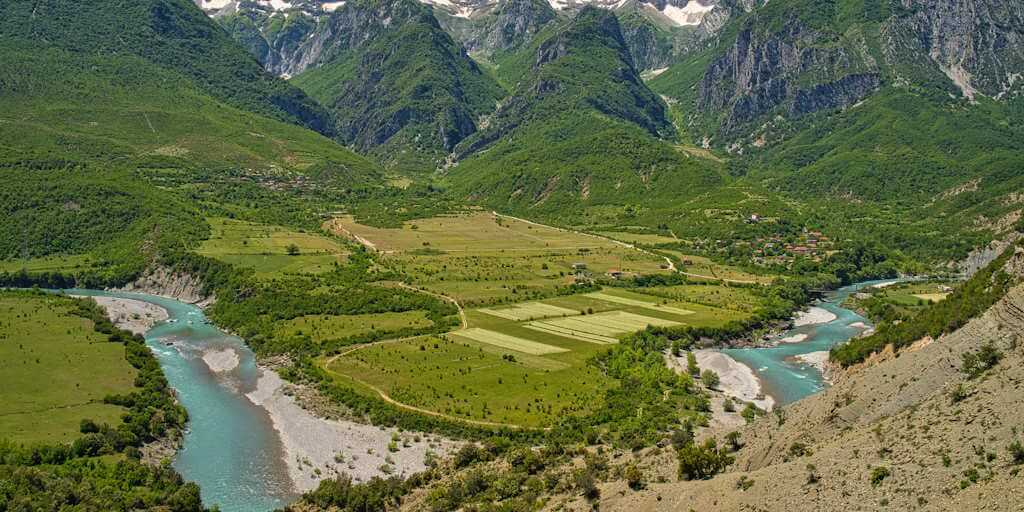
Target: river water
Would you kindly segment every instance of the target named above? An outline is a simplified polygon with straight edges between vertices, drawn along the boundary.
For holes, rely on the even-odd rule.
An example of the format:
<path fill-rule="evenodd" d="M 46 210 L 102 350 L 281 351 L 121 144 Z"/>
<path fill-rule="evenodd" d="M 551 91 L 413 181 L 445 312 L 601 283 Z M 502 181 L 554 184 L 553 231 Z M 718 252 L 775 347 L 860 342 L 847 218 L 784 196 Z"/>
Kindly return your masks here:
<path fill-rule="evenodd" d="M 780 335 L 779 339 L 801 335 L 807 336 L 806 340 L 795 343 L 779 343 L 777 347 L 765 348 L 725 349 L 721 352 L 752 368 L 762 383 L 762 392 L 774 398 L 778 406 L 788 404 L 820 391 L 827 386 L 820 371 L 807 363 L 795 360 L 795 356 L 828 350 L 862 333 L 872 325 L 869 320 L 853 311 L 840 306 L 850 295 L 865 288 L 895 281 L 891 280 L 860 282 L 838 289 L 813 305 L 835 315 L 835 319 L 826 323 L 796 327 Z"/>
<path fill-rule="evenodd" d="M 148 345 L 155 353 L 171 386 L 175 389 L 179 400 L 189 412 L 190 420 L 183 444 L 172 464 L 185 479 L 200 484 L 204 505 L 217 505 L 222 512 L 263 512 L 283 507 L 297 497 L 283 458 L 283 447 L 266 411 L 250 402 L 245 395 L 255 389 L 259 373 L 253 353 L 240 338 L 226 334 L 210 324 L 199 307 L 167 298 L 145 294 L 73 289 L 65 292 L 77 295 L 118 297 L 140 300 L 158 305 L 168 311 L 169 319 L 153 327 L 145 336 Z M 232 349 L 239 355 L 239 367 L 229 372 L 214 375 L 202 359 L 202 352 L 210 350 Z"/>

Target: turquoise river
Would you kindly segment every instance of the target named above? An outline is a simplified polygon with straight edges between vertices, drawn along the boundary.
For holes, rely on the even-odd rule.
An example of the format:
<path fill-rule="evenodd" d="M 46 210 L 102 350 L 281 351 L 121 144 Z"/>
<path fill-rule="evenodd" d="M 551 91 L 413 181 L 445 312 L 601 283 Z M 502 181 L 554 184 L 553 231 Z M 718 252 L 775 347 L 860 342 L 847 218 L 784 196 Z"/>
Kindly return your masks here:
<path fill-rule="evenodd" d="M 851 310 L 841 307 L 842 303 L 852 294 L 865 288 L 895 281 L 887 280 L 863 282 L 841 288 L 828 294 L 825 298 L 812 305 L 836 317 L 825 323 L 798 326 L 782 334 L 779 338 L 806 337 L 803 341 L 792 343 L 783 342 L 772 348 L 723 349 L 723 353 L 750 367 L 761 381 L 763 392 L 773 398 L 777 404 L 786 405 L 822 390 L 826 385 L 819 370 L 794 358 L 799 355 L 828 350 L 862 333 L 871 326 L 869 320 Z"/>
<path fill-rule="evenodd" d="M 296 495 L 283 458 L 283 447 L 266 411 L 250 402 L 245 395 L 255 388 L 259 374 L 254 355 L 241 339 L 225 333 L 209 323 L 199 307 L 165 297 L 136 293 L 73 289 L 65 292 L 78 295 L 118 297 L 144 301 L 160 306 L 169 313 L 168 321 L 159 323 L 145 334 L 147 343 L 157 356 L 171 385 L 190 414 L 189 426 L 173 465 L 188 480 L 197 482 L 201 487 L 204 504 L 218 506 L 222 512 L 263 512 L 279 508 L 295 499 Z M 880 282 L 867 282 L 840 289 L 815 305 L 837 316 L 834 320 L 821 324 L 798 327 L 782 336 L 807 335 L 806 341 L 769 348 L 723 350 L 730 356 L 752 368 L 762 381 L 764 391 L 781 403 L 789 403 L 821 390 L 825 385 L 819 372 L 809 365 L 793 362 L 793 356 L 828 349 L 863 331 L 854 324 L 868 320 L 839 305 L 853 292 Z M 228 374 L 214 375 L 202 360 L 203 351 L 233 348 L 240 356 L 240 365 Z"/>
<path fill-rule="evenodd" d="M 147 343 L 157 356 L 169 382 L 189 414 L 189 426 L 173 465 L 185 479 L 200 484 L 204 504 L 218 506 L 222 512 L 264 512 L 282 507 L 297 498 L 283 458 L 284 449 L 266 411 L 250 402 L 245 394 L 255 389 L 260 370 L 256 367 L 254 354 L 240 338 L 226 334 L 208 322 L 201 309 L 193 305 L 167 298 L 145 294 L 73 289 L 68 294 L 128 298 L 148 302 L 164 308 L 169 314 L 168 320 L 158 324 L 145 334 Z M 232 348 L 240 355 L 239 366 L 230 373 L 214 375 L 201 358 L 205 350 Z"/>

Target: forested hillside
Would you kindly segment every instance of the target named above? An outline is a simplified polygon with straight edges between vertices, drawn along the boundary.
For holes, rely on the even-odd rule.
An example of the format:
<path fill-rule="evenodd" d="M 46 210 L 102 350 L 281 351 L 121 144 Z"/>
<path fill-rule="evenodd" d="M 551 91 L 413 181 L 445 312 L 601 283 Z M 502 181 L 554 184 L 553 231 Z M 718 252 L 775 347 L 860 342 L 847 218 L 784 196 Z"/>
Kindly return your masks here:
<path fill-rule="evenodd" d="M 513 94 L 487 122 L 487 127 L 455 148 L 461 161 L 447 172 L 458 192 L 503 208 L 572 212 L 591 205 L 627 203 L 644 195 L 656 196 L 699 193 L 723 182 L 715 161 L 691 157 L 671 144 L 677 133 L 668 118 L 667 106 L 643 84 L 633 66 L 616 17 L 606 11 L 587 7 L 573 20 L 508 60 L 506 66 L 520 66 L 525 75 Z"/>

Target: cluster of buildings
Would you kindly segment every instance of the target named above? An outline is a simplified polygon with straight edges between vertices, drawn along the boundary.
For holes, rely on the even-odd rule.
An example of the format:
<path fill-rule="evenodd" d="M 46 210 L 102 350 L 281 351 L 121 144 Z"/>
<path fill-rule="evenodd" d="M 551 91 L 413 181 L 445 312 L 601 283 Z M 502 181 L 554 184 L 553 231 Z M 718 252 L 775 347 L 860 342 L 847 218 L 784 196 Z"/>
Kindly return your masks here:
<path fill-rule="evenodd" d="M 834 247 L 833 241 L 819 231 L 813 230 L 806 230 L 798 235 L 787 237 L 776 235 L 765 238 L 758 238 L 752 245 L 752 256 L 754 263 L 762 265 L 787 265 L 797 257 L 804 257 L 818 261 L 832 252 Z"/>

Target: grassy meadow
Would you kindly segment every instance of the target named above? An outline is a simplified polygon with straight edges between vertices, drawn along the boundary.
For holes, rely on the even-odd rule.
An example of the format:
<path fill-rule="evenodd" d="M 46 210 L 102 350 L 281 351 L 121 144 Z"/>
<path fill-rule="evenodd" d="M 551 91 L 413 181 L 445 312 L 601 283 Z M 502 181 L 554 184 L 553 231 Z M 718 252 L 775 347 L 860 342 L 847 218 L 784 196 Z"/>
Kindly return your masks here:
<path fill-rule="evenodd" d="M 68 312 L 74 307 L 61 297 L 28 296 L 23 294 L 0 293 L 0 370 L 4 384 L 0 392 L 0 437 L 24 444 L 69 442 L 80 436 L 79 422 L 86 418 L 116 426 L 125 410 L 121 407 L 102 403 L 104 396 L 132 391 L 136 372 L 125 359 L 125 350 L 123 344 L 107 342 L 106 337 L 94 331 L 91 321 Z"/>
<path fill-rule="evenodd" d="M 321 344 L 326 341 L 360 335 L 376 331 L 396 331 L 404 329 L 430 327 L 433 323 L 423 310 L 401 312 L 353 315 L 308 315 L 280 322 L 277 327 L 280 335 L 287 336 L 295 336 L 306 335 L 315 343 Z"/>
<path fill-rule="evenodd" d="M 412 278 L 415 283 L 432 291 L 453 297 L 469 306 L 483 306 L 549 296 L 555 289 L 573 284 L 573 264 L 583 263 L 591 273 L 600 275 L 612 269 L 648 274 L 668 271 L 661 268 L 663 260 L 603 238 L 530 223 L 482 212 L 436 217 L 407 222 L 400 228 L 380 228 L 358 224 L 350 217 L 338 217 L 325 226 L 333 232 L 353 239 L 379 252 L 386 264 L 393 266 Z"/>
<path fill-rule="evenodd" d="M 258 277 L 274 277 L 285 274 L 316 274 L 328 271 L 346 262 L 347 252 L 343 244 L 322 235 L 291 230 L 281 227 L 223 218 L 212 218 L 207 220 L 211 227 L 211 236 L 196 250 L 199 254 L 241 267 L 253 268 Z M 288 254 L 290 245 L 298 249 L 298 254 Z"/>

